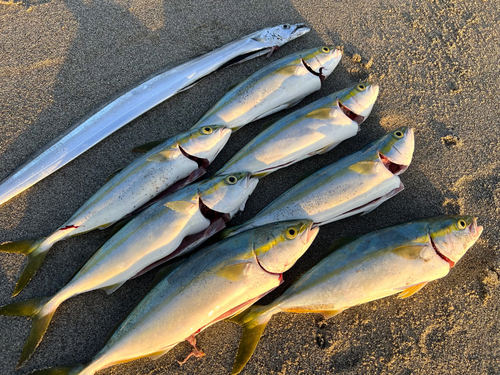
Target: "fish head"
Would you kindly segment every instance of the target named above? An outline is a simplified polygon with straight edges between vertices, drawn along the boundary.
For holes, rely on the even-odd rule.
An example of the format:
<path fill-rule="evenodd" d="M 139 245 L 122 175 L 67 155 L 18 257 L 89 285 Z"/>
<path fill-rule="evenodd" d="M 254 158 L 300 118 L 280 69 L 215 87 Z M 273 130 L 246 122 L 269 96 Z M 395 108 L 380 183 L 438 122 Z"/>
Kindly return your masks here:
<path fill-rule="evenodd" d="M 311 30 L 307 27 L 302 22 L 297 24 L 284 24 L 273 27 L 267 28 L 257 32 L 252 36 L 252 39 L 262 44 L 262 48 L 267 47 L 279 47 L 290 41 L 291 41 L 305 34 Z"/>
<path fill-rule="evenodd" d="M 342 56 L 342 52 L 338 49 L 331 47 L 325 46 L 320 47 L 305 51 L 299 55 L 301 55 L 301 60 L 303 64 L 309 72 L 319 77 L 322 81 L 326 79 L 333 71 L 339 63 Z"/>
<path fill-rule="evenodd" d="M 178 142 L 184 153 L 197 158 L 207 160 L 209 165 L 213 161 L 220 151 L 226 144 L 232 132 L 230 129 L 222 125 L 218 125 L 214 126 L 205 126 L 198 128 L 196 128 L 191 131 L 185 136 L 181 138 Z"/>
<path fill-rule="evenodd" d="M 278 222 L 258 227 L 252 230 L 252 234 L 254 238 L 254 252 L 261 267 L 268 272 L 273 273 L 281 273 L 286 271 L 292 267 L 311 245 L 319 231 L 319 227 L 313 227 L 313 221 L 308 219 L 296 220 Z"/>
<path fill-rule="evenodd" d="M 343 90 L 338 98 L 338 105 L 344 113 L 347 116 L 360 125 L 370 114 L 379 92 L 379 86 L 370 82 L 365 81 L 344 90 Z"/>
<path fill-rule="evenodd" d="M 477 217 L 469 216 L 449 216 L 434 218 L 429 225 L 429 234 L 432 245 L 438 254 L 450 264 L 450 268 L 454 265 L 477 240 L 483 231 L 483 227 L 477 225 Z"/>
<path fill-rule="evenodd" d="M 253 178 L 249 172 L 236 173 L 217 175 L 200 185 L 199 190 L 201 201 L 210 209 L 222 213 L 226 213 L 232 216 L 239 211 L 244 209 L 245 203 L 254 190 L 258 182 L 258 178 Z"/>
<path fill-rule="evenodd" d="M 402 174 L 407 169 L 411 162 L 414 149 L 414 136 L 413 129 L 408 127 L 401 127 L 388 133 L 375 142 L 374 143 L 378 152 L 379 157 L 389 171 L 396 175 Z"/>

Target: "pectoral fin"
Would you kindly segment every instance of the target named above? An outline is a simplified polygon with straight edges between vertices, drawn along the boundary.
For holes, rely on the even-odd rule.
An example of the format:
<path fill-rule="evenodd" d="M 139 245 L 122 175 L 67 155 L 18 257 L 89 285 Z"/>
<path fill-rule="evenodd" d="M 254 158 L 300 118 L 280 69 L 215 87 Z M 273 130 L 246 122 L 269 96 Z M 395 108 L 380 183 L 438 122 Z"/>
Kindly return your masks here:
<path fill-rule="evenodd" d="M 375 169 L 376 163 L 375 161 L 361 161 L 349 167 L 349 169 L 358 173 L 365 175 L 367 175 L 375 173 Z"/>
<path fill-rule="evenodd" d="M 198 203 L 183 201 L 174 201 L 172 202 L 167 202 L 164 206 L 169 208 L 174 211 L 182 213 L 190 213 L 199 208 L 199 204 Z"/>
<path fill-rule="evenodd" d="M 219 276 L 233 282 L 239 281 L 245 274 L 246 269 L 252 266 L 252 262 L 242 262 L 240 263 L 232 264 L 221 268 L 215 273 Z"/>
<path fill-rule="evenodd" d="M 318 119 L 323 120 L 321 119 L 327 120 L 331 118 L 332 116 L 330 115 L 331 107 L 329 108 L 320 108 L 315 110 L 308 113 L 305 117 L 310 118 Z"/>
<path fill-rule="evenodd" d="M 427 282 L 423 282 L 410 287 L 406 289 L 398 295 L 398 298 L 402 299 L 407 298 L 411 296 L 416 293 L 425 286 L 428 282 L 426 281 Z"/>
<path fill-rule="evenodd" d="M 408 245 L 406 246 L 402 246 L 398 247 L 391 251 L 393 252 L 393 253 L 406 259 L 412 260 L 420 258 L 420 254 L 425 245 Z"/>

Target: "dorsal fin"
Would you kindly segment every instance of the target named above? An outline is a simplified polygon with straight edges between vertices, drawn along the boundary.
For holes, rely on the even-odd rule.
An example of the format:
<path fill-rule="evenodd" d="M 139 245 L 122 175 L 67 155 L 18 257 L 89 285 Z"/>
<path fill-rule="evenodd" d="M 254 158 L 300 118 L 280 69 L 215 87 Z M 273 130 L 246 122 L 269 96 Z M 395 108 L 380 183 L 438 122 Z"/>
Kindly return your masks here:
<path fill-rule="evenodd" d="M 109 175 L 105 181 L 105 183 L 109 182 L 109 181 L 123 170 L 123 168 L 121 168 L 114 171 L 114 172 Z"/>
<path fill-rule="evenodd" d="M 143 153 L 147 153 L 148 152 L 154 148 L 158 146 L 167 140 L 168 139 L 161 139 L 159 140 L 153 141 L 145 143 L 132 149 L 131 148 L 131 152 Z"/>

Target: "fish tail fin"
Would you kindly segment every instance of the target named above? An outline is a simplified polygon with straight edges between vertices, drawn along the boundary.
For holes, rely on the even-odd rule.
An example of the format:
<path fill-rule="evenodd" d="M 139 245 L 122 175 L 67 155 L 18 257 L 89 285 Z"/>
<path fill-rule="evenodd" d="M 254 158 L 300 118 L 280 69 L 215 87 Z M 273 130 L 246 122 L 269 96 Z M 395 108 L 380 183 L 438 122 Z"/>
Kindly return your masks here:
<path fill-rule="evenodd" d="M 231 374 L 235 375 L 240 373 L 250 359 L 255 350 L 268 322 L 275 313 L 271 312 L 267 306 L 261 306 L 255 305 L 241 313 L 229 319 L 228 320 L 238 324 L 242 327 L 243 331 L 241 339 Z"/>
<path fill-rule="evenodd" d="M 0 308 L 0 315 L 29 316 L 33 319 L 33 324 L 28 338 L 23 348 L 22 353 L 16 368 L 17 369 L 21 367 L 23 363 L 27 361 L 33 353 L 40 342 L 48 326 L 57 307 L 57 306 L 49 311 L 45 311 L 44 307 L 50 302 L 51 298 L 36 298 L 30 300 L 9 304 Z"/>
<path fill-rule="evenodd" d="M 50 247 L 42 246 L 46 238 L 42 238 L 40 239 L 35 239 L 12 242 L 7 242 L 0 245 L 0 252 L 15 253 L 19 253 L 27 256 L 27 263 L 16 285 L 12 296 L 14 297 L 20 293 L 32 278 L 43 262 Z"/>
<path fill-rule="evenodd" d="M 79 374 L 85 369 L 85 365 L 78 364 L 80 365 L 67 366 L 57 367 L 40 370 L 30 373 L 30 375 L 77 375 Z"/>

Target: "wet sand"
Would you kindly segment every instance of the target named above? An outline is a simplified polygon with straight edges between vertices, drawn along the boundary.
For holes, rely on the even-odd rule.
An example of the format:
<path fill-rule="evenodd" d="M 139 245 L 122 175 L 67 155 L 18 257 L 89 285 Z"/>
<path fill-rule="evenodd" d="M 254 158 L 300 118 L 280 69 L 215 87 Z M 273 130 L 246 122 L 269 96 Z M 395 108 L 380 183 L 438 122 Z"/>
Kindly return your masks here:
<path fill-rule="evenodd" d="M 231 87 L 270 62 L 302 49 L 323 45 L 343 46 L 344 57 L 336 71 L 326 80 L 321 90 L 302 101 L 301 106 L 362 79 L 370 79 L 382 86 L 378 102 L 359 134 L 325 155 L 317 156 L 264 178 L 233 225 L 242 223 L 308 174 L 356 150 L 390 130 L 406 124 L 415 128 L 416 145 L 413 163 L 401 179 L 407 189 L 371 213 L 324 226 L 312 247 L 285 277 L 285 284 L 321 257 L 335 238 L 363 233 L 418 218 L 440 214 L 476 214 L 485 229 L 479 241 L 444 278 L 432 283 L 405 301 L 392 297 L 349 309 L 327 321 L 317 314 L 279 314 L 272 319 L 244 374 L 500 374 L 500 271 L 499 238 L 500 106 L 498 101 L 500 48 L 500 2 L 492 1 L 385 1 L 365 0 L 348 2 L 311 0 L 234 2 L 185 0 L 180 2 L 134 0 L 96 1 L 5 0 L 0 2 L 0 179 L 5 177 L 39 149 L 103 103 L 159 69 L 174 66 L 253 31 L 285 22 L 305 22 L 314 30 L 283 47 L 269 59 L 259 58 L 210 75 L 195 87 L 168 100 L 131 123 L 65 167 L 0 207 L 0 242 L 48 235 L 75 212 L 105 181 L 107 176 L 137 157 L 129 151 L 134 146 L 186 130 Z M 25 374 L 36 369 L 87 362 L 100 350 L 113 328 L 142 297 L 154 277 L 154 271 L 127 283 L 110 297 L 101 290 L 74 297 L 59 308 L 38 350 L 22 370 L 14 370 L 32 323 L 26 317 L 0 317 L 0 374 Z M 20 255 L 0 254 L 0 305 L 56 293 L 111 234 L 104 229 L 56 244 L 38 273 L 18 298 L 9 297 L 26 260 Z M 144 359 L 106 369 L 98 374 L 229 374 L 242 331 L 234 324 L 222 321 L 200 334 L 196 340 L 207 356 L 177 365 L 191 350 L 184 342 L 156 361 Z M 252 124 L 237 132 L 210 168 L 210 176 L 270 120 L 277 119 L 290 110 Z M 279 291 L 275 291 L 261 302 L 270 302 Z"/>

